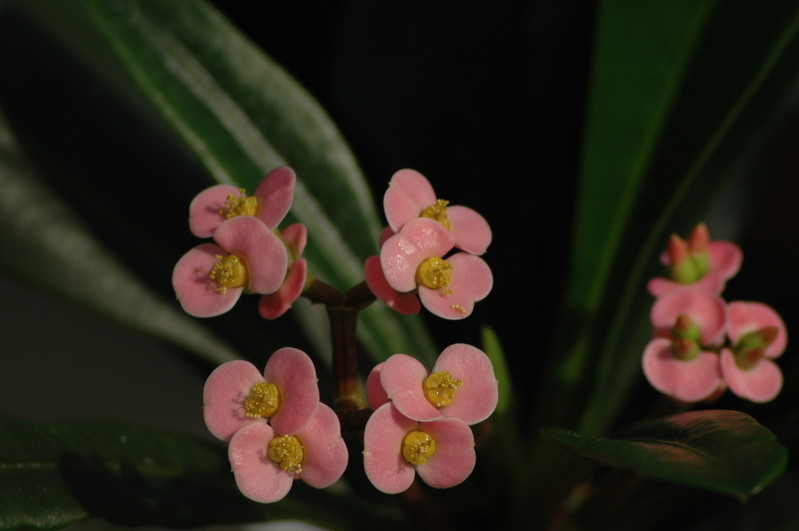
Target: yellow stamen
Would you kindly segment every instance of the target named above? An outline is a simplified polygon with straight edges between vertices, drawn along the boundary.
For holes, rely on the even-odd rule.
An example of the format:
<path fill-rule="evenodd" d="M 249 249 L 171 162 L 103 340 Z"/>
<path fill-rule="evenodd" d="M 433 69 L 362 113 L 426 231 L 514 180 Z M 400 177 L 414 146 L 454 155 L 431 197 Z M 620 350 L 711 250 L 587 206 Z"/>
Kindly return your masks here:
<path fill-rule="evenodd" d="M 423 261 L 419 266 L 416 273 L 416 281 L 418 285 L 421 285 L 433 290 L 440 289 L 446 294 L 452 291 L 448 289 L 452 276 L 452 267 L 448 262 L 441 258 L 437 257 L 432 257 Z"/>
<path fill-rule="evenodd" d="M 419 430 L 412 430 L 406 434 L 403 440 L 402 447 L 402 454 L 405 460 L 413 465 L 423 465 L 435 452 L 435 440 L 428 434 Z"/>
<path fill-rule="evenodd" d="M 232 193 L 228 195 L 224 206 L 219 209 L 219 214 L 229 219 L 230 218 L 242 215 L 256 216 L 258 212 L 259 204 L 257 197 L 247 196 L 244 188 L 239 188 L 240 196 L 236 196 Z"/>
<path fill-rule="evenodd" d="M 277 412 L 280 406 L 280 395 L 278 387 L 274 384 L 266 382 L 261 382 L 254 385 L 243 403 L 244 415 L 249 418 L 270 418 Z"/>
<path fill-rule="evenodd" d="M 463 380 L 453 378 L 451 374 L 447 371 L 443 371 L 433 373 L 423 380 L 423 387 L 425 396 L 435 407 L 440 408 L 451 404 L 454 400 L 457 389 L 463 385 Z"/>
<path fill-rule="evenodd" d="M 302 444 L 296 437 L 289 435 L 282 435 L 273 438 L 269 445 L 268 454 L 269 458 L 278 464 L 282 469 L 295 474 L 300 474 L 302 471 L 302 461 L 304 457 L 304 453 Z"/>
<path fill-rule="evenodd" d="M 221 293 L 225 293 L 228 289 L 242 287 L 246 285 L 248 280 L 247 271 L 244 262 L 235 255 L 221 256 L 223 255 L 215 255 L 217 261 L 209 273 L 209 278 L 215 281 L 218 285 L 216 289 Z"/>
<path fill-rule="evenodd" d="M 441 224 L 449 230 L 453 230 L 447 216 L 447 206 L 449 201 L 441 199 L 437 199 L 435 203 L 427 207 L 421 212 L 420 216 L 433 219 Z"/>

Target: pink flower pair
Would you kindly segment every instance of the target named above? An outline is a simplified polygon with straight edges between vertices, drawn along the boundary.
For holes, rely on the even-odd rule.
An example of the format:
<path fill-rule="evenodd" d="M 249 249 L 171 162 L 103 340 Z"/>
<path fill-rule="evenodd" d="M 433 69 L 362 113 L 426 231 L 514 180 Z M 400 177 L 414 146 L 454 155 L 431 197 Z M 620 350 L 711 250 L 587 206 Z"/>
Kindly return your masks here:
<path fill-rule="evenodd" d="M 443 350 L 430 373 L 416 358 L 403 354 L 394 354 L 370 373 L 366 385 L 367 398 L 374 411 L 366 425 L 364 436 L 364 467 L 368 478 L 378 490 L 390 494 L 404 491 L 411 485 L 417 472 L 424 482 L 435 488 L 447 488 L 459 484 L 470 475 L 475 465 L 474 438 L 470 426 L 488 418 L 495 409 L 498 398 L 498 385 L 490 360 L 481 350 L 467 344 L 454 344 Z"/>
<path fill-rule="evenodd" d="M 213 239 L 213 243 L 204 243 L 190 250 L 178 261 L 173 271 L 173 286 L 179 301 L 186 312 L 197 317 L 212 317 L 229 311 L 245 291 L 262 295 L 259 305 L 259 312 L 264 318 L 273 319 L 283 314 L 302 293 L 307 273 L 307 263 L 301 256 L 307 241 L 307 230 L 303 224 L 291 224 L 281 232 L 276 229 L 291 208 L 296 177 L 289 167 L 280 167 L 269 173 L 258 186 L 253 196 L 247 196 L 244 191 L 231 185 L 215 185 L 197 195 L 190 205 L 189 227 L 195 236 Z"/>
<path fill-rule="evenodd" d="M 209 431 L 218 438 L 229 442 L 228 454 L 237 485 L 243 494 L 254 501 L 268 503 L 280 500 L 288 493 L 295 479 L 301 479 L 313 487 L 324 488 L 338 480 L 345 470 L 348 460 L 348 452 L 340 432 L 338 417 L 329 407 L 319 401 L 318 379 L 312 360 L 301 350 L 285 346 L 270 356 L 262 373 L 248 361 L 236 360 L 221 365 L 211 373 L 204 387 L 204 418 Z"/>
<path fill-rule="evenodd" d="M 727 303 L 719 296 L 727 280 L 739 270 L 742 256 L 737 246 L 730 242 L 710 242 L 706 226 L 699 224 L 687 243 L 673 235 L 665 262 L 672 264 L 673 276 L 683 283 L 661 279 L 651 279 L 648 288 L 657 297 L 650 314 L 655 336 L 644 349 L 642 364 L 645 377 L 657 390 L 681 402 L 694 402 L 714 399 L 728 389 L 742 398 L 755 402 L 766 402 L 775 398 L 782 388 L 782 373 L 773 360 L 783 353 L 787 340 L 787 330 L 780 316 L 773 308 L 760 302 L 738 301 Z"/>
<path fill-rule="evenodd" d="M 381 239 L 379 256 L 368 257 L 365 264 L 365 278 L 370 290 L 390 307 L 401 313 L 410 314 L 419 312 L 422 305 L 437 316 L 449 319 L 462 319 L 472 314 L 474 303 L 486 297 L 493 287 L 493 277 L 487 264 L 478 256 L 485 252 L 492 239 L 491 230 L 485 219 L 473 210 L 462 206 L 448 206 L 448 202 L 437 198 L 428 180 L 416 171 L 405 169 L 395 173 L 384 196 L 384 211 L 389 224 Z"/>

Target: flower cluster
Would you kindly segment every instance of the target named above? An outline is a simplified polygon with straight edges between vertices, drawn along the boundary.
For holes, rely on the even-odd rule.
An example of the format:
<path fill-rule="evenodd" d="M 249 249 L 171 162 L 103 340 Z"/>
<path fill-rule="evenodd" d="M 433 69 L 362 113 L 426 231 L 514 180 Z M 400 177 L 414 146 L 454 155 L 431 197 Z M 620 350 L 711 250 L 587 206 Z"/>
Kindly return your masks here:
<path fill-rule="evenodd" d="M 276 351 L 270 356 L 262 373 L 248 361 L 236 360 L 222 364 L 211 373 L 204 387 L 204 418 L 209 431 L 218 438 L 229 442 L 228 455 L 237 485 L 245 496 L 259 502 L 275 502 L 286 496 L 296 478 L 316 488 L 328 487 L 340 478 L 348 463 L 348 451 L 341 434 L 339 419 L 331 408 L 320 402 L 316 372 L 312 360 L 302 350 L 286 347 Z"/>
<path fill-rule="evenodd" d="M 364 466 L 367 477 L 378 490 L 391 494 L 404 491 L 410 486 L 416 474 L 430 487 L 445 488 L 459 484 L 470 475 L 475 465 L 474 439 L 470 426 L 487 419 L 493 412 L 498 401 L 498 385 L 490 360 L 481 350 L 466 344 L 455 344 L 443 349 L 431 373 L 416 359 L 405 354 L 395 354 L 374 368 L 367 379 L 367 398 L 374 411 L 366 425 L 364 433 Z"/>
<path fill-rule="evenodd" d="M 419 313 L 421 305 L 434 314 L 445 319 L 461 319 L 470 315 L 476 302 L 486 297 L 492 289 L 493 279 L 490 268 L 479 256 L 485 253 L 492 239 L 491 230 L 484 218 L 472 209 L 462 206 L 449 206 L 448 201 L 438 198 L 428 180 L 415 170 L 405 169 L 394 173 L 383 200 L 385 214 L 388 224 L 381 238 L 379 256 L 370 256 L 365 262 L 365 279 L 370 290 L 390 307 L 401 313 L 410 314 Z"/>
<path fill-rule="evenodd" d="M 244 190 L 231 185 L 220 184 L 204 190 L 194 198 L 189 209 L 189 229 L 198 238 L 211 238 L 213 242 L 203 243 L 187 252 L 177 263 L 173 271 L 172 282 L 179 301 L 186 312 L 197 317 L 213 317 L 229 311 L 244 292 L 260 294 L 259 312 L 264 318 L 274 319 L 286 312 L 303 291 L 307 272 L 307 263 L 301 256 L 307 240 L 307 230 L 303 224 L 288 225 L 281 232 L 277 229 L 291 207 L 296 179 L 294 171 L 287 167 L 279 167 L 268 174 L 257 187 L 253 196 L 248 196 Z"/>
<path fill-rule="evenodd" d="M 776 310 L 761 302 L 743 301 L 726 302 L 721 295 L 727 281 L 739 271 L 743 254 L 735 243 L 724 241 L 711 241 L 707 227 L 699 223 L 687 241 L 672 235 L 667 251 L 662 258 L 671 271 L 671 279 L 657 278 L 650 280 L 648 289 L 656 298 L 650 313 L 654 336 L 645 348 L 642 361 L 644 375 L 654 388 L 678 401 L 693 402 L 715 399 L 728 389 L 739 397 L 755 402 L 767 402 L 775 398 L 782 388 L 783 376 L 774 360 L 783 354 L 787 341 L 787 328 Z"/>

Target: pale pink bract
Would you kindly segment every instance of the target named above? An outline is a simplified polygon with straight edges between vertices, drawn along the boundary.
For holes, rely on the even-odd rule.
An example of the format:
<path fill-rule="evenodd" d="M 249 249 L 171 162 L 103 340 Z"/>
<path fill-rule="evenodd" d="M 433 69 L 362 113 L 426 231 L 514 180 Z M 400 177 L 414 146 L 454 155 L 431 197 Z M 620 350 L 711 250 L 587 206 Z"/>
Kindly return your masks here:
<path fill-rule="evenodd" d="M 290 264 L 284 282 L 276 292 L 263 295 L 259 302 L 259 314 L 266 319 L 275 319 L 283 315 L 302 294 L 306 284 L 308 265 L 307 261 L 301 257 L 307 243 L 307 227 L 299 222 L 286 227 L 280 231 L 281 236 L 288 248 Z"/>
<path fill-rule="evenodd" d="M 474 437 L 468 425 L 459 419 L 449 418 L 428 422 L 418 422 L 402 415 L 393 403 L 385 403 L 372 413 L 366 425 L 364 433 L 364 469 L 368 479 L 380 491 L 389 494 L 395 494 L 407 490 L 413 482 L 416 473 L 428 486 L 436 488 L 450 488 L 462 482 L 473 472 L 476 461 Z M 413 465 L 403 457 L 403 441 L 407 434 L 415 430 L 427 433 L 435 442 L 435 453 L 422 464 Z"/>
<path fill-rule="evenodd" d="M 650 310 L 650 319 L 654 329 L 654 336 L 671 338 L 676 319 L 680 314 L 687 315 L 699 329 L 700 333 L 699 343 L 704 346 L 720 346 L 724 339 L 727 325 L 727 312 L 725 303 L 719 296 L 692 288 L 684 286 L 657 299 Z"/>
<path fill-rule="evenodd" d="M 309 421 L 301 428 L 295 431 L 283 432 L 265 423 L 250 424 L 237 431 L 230 441 L 228 455 L 238 488 L 247 497 L 260 503 L 271 503 L 283 499 L 291 488 L 295 479 L 300 479 L 314 488 L 325 488 L 336 482 L 342 475 L 348 463 L 348 453 L 346 445 L 342 437 L 338 418 L 334 411 L 324 404 L 320 403 Z M 283 435 L 292 435 L 302 444 L 303 456 L 299 473 L 284 469 L 268 456 L 267 449 L 274 438 Z"/>
<path fill-rule="evenodd" d="M 649 342 L 645 348 L 642 360 L 642 366 L 645 377 L 656 390 L 681 402 L 691 403 L 708 399 L 724 388 L 724 382 L 722 378 L 718 355 L 714 352 L 706 351 L 700 351 L 695 358 L 688 360 L 677 358 L 673 352 L 673 341 L 668 338 L 655 338 Z"/>
<path fill-rule="evenodd" d="M 293 199 L 296 176 L 291 168 L 285 166 L 274 169 L 266 175 L 257 187 L 252 197 L 256 199 L 258 204 L 257 211 L 254 215 L 258 218 L 271 230 L 276 228 L 284 218 L 290 209 Z M 241 189 L 233 185 L 219 184 L 206 189 L 199 193 L 190 204 L 189 211 L 189 226 L 192 233 L 197 236 L 203 238 L 212 236 L 217 227 L 229 217 L 224 212 L 229 196 L 239 198 L 242 194 Z"/>
<path fill-rule="evenodd" d="M 294 433 L 305 425 L 313 415 L 319 403 L 318 379 L 313 362 L 305 352 L 291 347 L 284 347 L 274 352 L 269 358 L 263 371 L 259 371 L 252 363 L 242 360 L 235 360 L 222 364 L 211 373 L 205 384 L 203 394 L 203 412 L 206 425 L 212 434 L 222 440 L 229 440 L 242 427 L 253 423 L 266 424 L 266 418 L 250 418 L 245 415 L 244 402 L 254 385 L 265 382 L 275 384 L 280 394 L 280 405 L 277 411 L 268 421 L 281 433 Z"/>
<path fill-rule="evenodd" d="M 406 223 L 421 216 L 423 211 L 436 203 L 438 199 L 429 181 L 419 172 L 409 169 L 403 169 L 396 172 L 391 179 L 383 200 L 385 216 L 393 232 L 399 232 Z M 492 236 L 490 227 L 484 218 L 474 210 L 466 206 L 446 206 L 446 214 L 454 240 L 454 245 L 460 249 L 475 254 L 483 254 L 491 242 Z"/>

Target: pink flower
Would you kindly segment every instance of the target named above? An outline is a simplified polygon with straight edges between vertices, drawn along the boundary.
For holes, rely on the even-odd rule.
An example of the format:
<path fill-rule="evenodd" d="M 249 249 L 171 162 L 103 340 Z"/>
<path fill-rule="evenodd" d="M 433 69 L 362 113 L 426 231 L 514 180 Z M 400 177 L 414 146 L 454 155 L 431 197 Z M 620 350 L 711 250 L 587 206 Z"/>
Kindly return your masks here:
<path fill-rule="evenodd" d="M 489 225 L 483 217 L 472 209 L 462 206 L 448 206 L 448 201 L 438 199 L 429 181 L 422 175 L 414 170 L 404 169 L 394 173 L 384 197 L 384 210 L 389 225 L 394 232 L 399 232 L 406 223 L 419 217 L 426 217 L 436 220 L 452 232 L 456 247 L 473 254 L 483 254 L 492 240 L 492 235 Z"/>
<path fill-rule="evenodd" d="M 650 317 L 654 330 L 654 337 L 674 338 L 674 329 L 675 325 L 686 327 L 692 326 L 696 328 L 691 339 L 702 345 L 716 347 L 722 345 L 727 324 L 727 310 L 724 301 L 717 295 L 687 287 L 683 287 L 658 298 L 653 305 L 650 312 Z"/>
<path fill-rule="evenodd" d="M 307 228 L 303 224 L 295 223 L 280 231 L 282 237 L 288 248 L 290 256 L 290 263 L 284 282 L 276 292 L 262 296 L 259 303 L 259 314 L 266 319 L 275 319 L 283 315 L 301 295 L 305 287 L 308 265 L 306 260 L 301 257 L 307 242 Z"/>
<path fill-rule="evenodd" d="M 248 216 L 238 216 L 224 222 L 214 231 L 213 238 L 216 244 L 208 243 L 193 248 L 178 261 L 173 271 L 172 282 L 178 299 L 186 312 L 197 317 L 211 317 L 230 311 L 244 290 L 261 294 L 270 294 L 278 290 L 284 282 L 288 260 L 286 248 L 277 236 L 258 219 Z"/>
<path fill-rule="evenodd" d="M 458 419 L 450 418 L 427 422 L 418 422 L 402 415 L 393 403 L 387 403 L 375 410 L 367 422 L 364 433 L 364 469 L 369 480 L 379 490 L 388 494 L 403 492 L 413 483 L 416 472 L 427 485 L 436 488 L 449 488 L 462 482 L 472 473 L 476 460 L 474 437 L 468 425 Z"/>
<path fill-rule="evenodd" d="M 210 433 L 222 440 L 229 440 L 239 429 L 251 424 L 266 424 L 267 420 L 280 433 L 292 434 L 301 429 L 313 415 L 319 403 L 318 380 L 313 362 L 306 353 L 295 348 L 285 347 L 276 351 L 270 356 L 262 373 L 252 364 L 243 360 L 236 360 L 224 363 L 215 369 L 206 381 L 203 392 L 205 421 Z"/>
<path fill-rule="evenodd" d="M 372 381 L 367 381 L 367 397 L 373 409 L 381 404 L 382 396 L 391 401 L 403 415 L 416 421 L 425 422 L 446 418 L 456 418 L 470 425 L 483 421 L 493 413 L 498 401 L 498 383 L 489 358 L 480 350 L 470 345 L 459 343 L 448 346 L 442 351 L 435 364 L 431 373 L 416 359 L 405 354 L 395 354 L 388 358 L 371 376 Z M 377 376 L 385 393 L 381 395 L 374 387 L 374 380 Z"/>
<path fill-rule="evenodd" d="M 439 317 L 450 319 L 462 319 L 471 314 L 475 303 L 488 295 L 493 285 L 493 277 L 489 267 L 481 258 L 469 253 L 461 252 L 446 256 L 453 247 L 454 238 L 441 224 L 426 218 L 417 218 L 406 223 L 399 232 L 385 240 L 380 251 L 380 268 L 375 267 L 374 260 L 367 260 L 365 275 L 367 284 L 376 296 L 384 300 L 391 306 L 404 313 L 412 313 L 415 308 L 408 298 L 398 295 L 415 291 L 425 307 Z"/>
<path fill-rule="evenodd" d="M 294 171 L 288 167 L 279 167 L 267 174 L 256 189 L 254 196 L 247 196 L 244 190 L 234 186 L 222 184 L 210 187 L 196 196 L 190 205 L 189 225 L 192 233 L 201 238 L 210 237 L 222 222 L 233 217 L 244 215 L 257 217 L 271 230 L 276 228 L 287 214 L 291 207 L 296 179 Z"/>
<path fill-rule="evenodd" d="M 729 320 L 728 335 L 732 346 L 721 350 L 721 369 L 726 382 L 732 392 L 741 397 L 754 402 L 767 402 L 775 398 L 780 392 L 783 382 L 782 372 L 773 360 L 781 356 L 787 346 L 787 330 L 781 317 L 772 307 L 759 302 L 747 302 L 737 301 L 728 304 Z"/>
<path fill-rule="evenodd" d="M 672 235 L 667 251 L 661 256 L 661 260 L 671 271 L 671 279 L 659 277 L 651 279 L 647 285 L 648 292 L 657 298 L 674 290 L 688 285 L 702 291 L 706 291 L 717 295 L 722 292 L 728 280 L 737 274 L 742 264 L 742 251 L 735 243 L 721 240 L 710 241 L 709 232 L 705 224 L 700 223 L 693 230 L 687 242 L 676 235 Z"/>
<path fill-rule="evenodd" d="M 301 479 L 311 487 L 322 488 L 330 486 L 341 477 L 348 463 L 348 452 L 340 431 L 340 423 L 334 411 L 321 402 L 310 419 L 301 429 L 285 432 L 265 423 L 255 423 L 244 426 L 233 435 L 228 450 L 228 455 L 238 488 L 247 497 L 260 503 L 271 503 L 281 500 L 289 491 L 295 479 Z"/>

